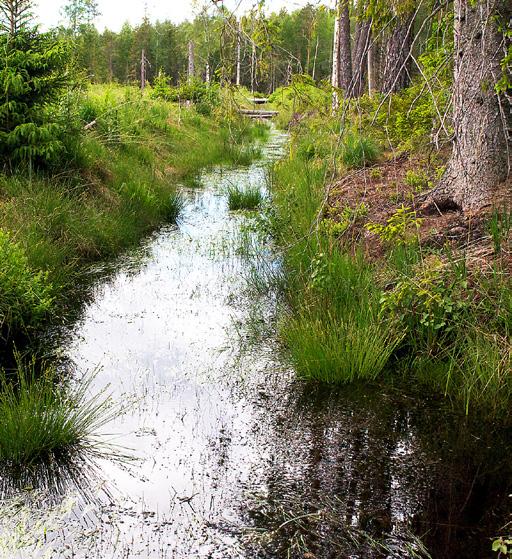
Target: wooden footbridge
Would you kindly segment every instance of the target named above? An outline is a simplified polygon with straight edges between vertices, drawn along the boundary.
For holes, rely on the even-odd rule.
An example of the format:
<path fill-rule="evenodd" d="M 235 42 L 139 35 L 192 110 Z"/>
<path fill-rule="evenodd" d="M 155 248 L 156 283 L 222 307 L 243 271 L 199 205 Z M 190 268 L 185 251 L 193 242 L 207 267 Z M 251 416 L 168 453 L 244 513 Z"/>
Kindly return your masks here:
<path fill-rule="evenodd" d="M 268 101 L 268 98 L 248 98 L 247 100 L 254 105 L 254 108 L 248 109 L 240 109 L 240 114 L 255 119 L 270 119 L 274 117 L 278 114 L 278 111 L 272 110 L 268 110 L 257 108 L 257 106 L 265 105 Z"/>

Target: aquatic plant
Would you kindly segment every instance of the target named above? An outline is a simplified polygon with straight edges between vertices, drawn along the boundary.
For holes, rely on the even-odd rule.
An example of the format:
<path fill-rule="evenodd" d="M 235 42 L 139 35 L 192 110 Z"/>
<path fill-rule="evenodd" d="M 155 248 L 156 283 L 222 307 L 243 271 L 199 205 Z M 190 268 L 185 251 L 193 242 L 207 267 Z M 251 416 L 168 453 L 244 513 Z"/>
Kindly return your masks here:
<path fill-rule="evenodd" d="M 228 201 L 228 206 L 231 211 L 242 210 L 254 210 L 261 204 L 263 197 L 259 188 L 255 187 L 242 188 L 237 186 L 232 186 L 227 189 Z"/>
<path fill-rule="evenodd" d="M 85 379 L 71 386 L 62 381 L 54 367 L 45 365 L 39 372 L 34 362 L 24 363 L 18 358 L 18 369 L 14 379 L 4 371 L 0 377 L 0 463 L 16 466 L 30 466 L 41 461 L 65 456 L 80 450 L 97 451 L 101 448 L 101 440 L 97 435 L 98 430 L 119 413 L 119 409 L 112 407 L 110 399 L 102 393 L 95 396 L 89 396 L 92 378 Z"/>

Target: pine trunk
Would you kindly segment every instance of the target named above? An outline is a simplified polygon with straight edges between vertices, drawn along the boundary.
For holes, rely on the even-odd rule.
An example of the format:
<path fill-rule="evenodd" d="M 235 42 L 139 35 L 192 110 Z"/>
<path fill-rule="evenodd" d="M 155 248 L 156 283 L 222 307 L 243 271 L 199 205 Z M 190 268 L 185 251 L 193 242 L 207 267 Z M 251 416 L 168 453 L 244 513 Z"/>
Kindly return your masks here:
<path fill-rule="evenodd" d="M 365 86 L 368 65 L 367 61 L 370 42 L 370 31 L 371 25 L 369 21 L 358 21 L 356 25 L 356 29 L 354 45 L 353 70 L 353 81 L 351 91 L 351 95 L 355 97 L 359 97 L 363 94 Z"/>
<path fill-rule="evenodd" d="M 406 16 L 396 16 L 396 22 L 389 37 L 387 38 L 384 49 L 384 65 L 381 91 L 385 94 L 395 93 L 403 89 L 409 85 L 410 81 L 410 51 L 412 46 L 413 32 L 413 22 L 414 14 Z"/>
<path fill-rule="evenodd" d="M 500 97 L 495 90 L 495 85 L 501 75 L 500 63 L 504 55 L 505 40 L 498 28 L 498 15 L 506 21 L 511 16 L 512 8 L 507 0 L 480 0 L 473 2 L 466 0 L 455 0 L 455 49 L 453 107 L 454 137 L 452 154 L 445 173 L 432 197 L 437 208 L 470 210 L 479 208 L 491 202 L 493 194 L 498 184 L 508 177 L 510 160 L 508 130 L 511 123 L 510 104 L 504 96 Z"/>
<path fill-rule="evenodd" d="M 349 7 L 349 0 L 340 0 L 339 17 L 339 86 L 344 92 L 346 96 L 350 96 L 353 76 L 351 49 L 350 20 Z"/>

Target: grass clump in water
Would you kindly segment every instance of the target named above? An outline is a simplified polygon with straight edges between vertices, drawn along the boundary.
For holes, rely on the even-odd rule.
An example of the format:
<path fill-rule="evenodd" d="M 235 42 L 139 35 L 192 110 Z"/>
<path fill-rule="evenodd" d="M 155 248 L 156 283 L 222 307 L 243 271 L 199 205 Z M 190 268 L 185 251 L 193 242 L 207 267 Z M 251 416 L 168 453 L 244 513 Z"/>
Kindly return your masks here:
<path fill-rule="evenodd" d="M 254 210 L 260 206 L 263 199 L 261 192 L 258 187 L 250 187 L 246 189 L 243 189 L 237 186 L 232 186 L 227 190 L 228 200 L 228 206 L 231 211 L 244 210 Z"/>
<path fill-rule="evenodd" d="M 292 319 L 282 330 L 283 337 L 290 350 L 292 360 L 299 375 L 304 378 L 329 383 L 343 383 L 358 380 L 375 380 L 386 366 L 388 361 L 400 342 L 400 338 L 390 323 L 379 324 L 369 312 L 363 312 L 337 320 L 331 317 L 323 318 L 308 316 L 307 315 Z"/>
<path fill-rule="evenodd" d="M 19 364 L 15 383 L 4 372 L 0 377 L 0 462 L 12 466 L 28 466 L 53 458 L 61 458 L 81 450 L 99 450 L 100 442 L 96 435 L 97 430 L 107 423 L 117 411 L 111 409 L 109 399 L 103 399 L 100 395 L 93 397 L 88 396 L 91 380 L 79 383 L 76 387 L 70 388 L 61 383 L 54 368 L 44 367 L 40 374 L 32 362 L 28 365 Z"/>

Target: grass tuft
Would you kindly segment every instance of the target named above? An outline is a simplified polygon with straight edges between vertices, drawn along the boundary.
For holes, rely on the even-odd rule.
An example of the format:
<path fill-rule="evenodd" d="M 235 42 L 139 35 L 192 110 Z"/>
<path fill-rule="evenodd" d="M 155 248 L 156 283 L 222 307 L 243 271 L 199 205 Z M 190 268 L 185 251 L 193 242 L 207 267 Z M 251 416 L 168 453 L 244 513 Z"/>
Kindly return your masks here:
<path fill-rule="evenodd" d="M 0 378 L 0 463 L 16 466 L 28 466 L 54 458 L 60 458 L 80 450 L 98 450 L 102 442 L 95 436 L 98 429 L 107 423 L 118 411 L 111 408 L 109 399 L 103 399 L 101 394 L 90 398 L 88 394 L 92 379 L 85 380 L 70 388 L 61 383 L 54 368 L 45 367 L 39 375 L 33 362 L 32 363 L 28 365 L 19 364 L 16 383 L 3 372 Z"/>
<path fill-rule="evenodd" d="M 377 144 L 372 139 L 355 134 L 349 133 L 344 140 L 342 148 L 341 158 L 345 166 L 352 168 L 361 168 L 372 164 L 376 162 L 380 154 L 380 150 Z"/>
<path fill-rule="evenodd" d="M 291 319 L 281 330 L 282 335 L 290 350 L 292 361 L 298 374 L 303 378 L 328 383 L 346 383 L 358 380 L 375 380 L 385 367 L 401 339 L 396 330 L 390 323 L 379 323 L 367 310 L 339 320 L 330 317 L 322 319 L 303 315 Z"/>
<path fill-rule="evenodd" d="M 250 187 L 246 189 L 242 189 L 237 186 L 232 186 L 227 190 L 228 200 L 228 206 L 231 211 L 242 210 L 253 210 L 259 207 L 263 198 L 260 190 L 256 187 Z"/>

